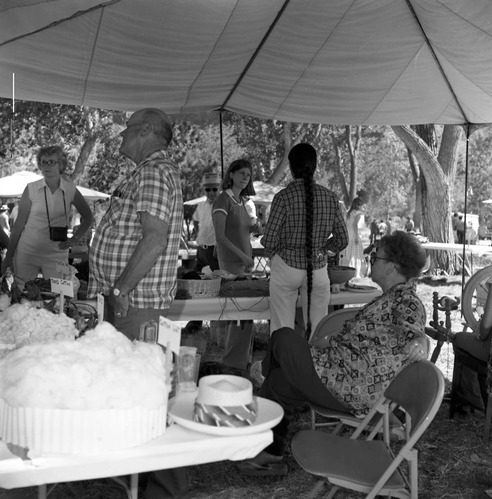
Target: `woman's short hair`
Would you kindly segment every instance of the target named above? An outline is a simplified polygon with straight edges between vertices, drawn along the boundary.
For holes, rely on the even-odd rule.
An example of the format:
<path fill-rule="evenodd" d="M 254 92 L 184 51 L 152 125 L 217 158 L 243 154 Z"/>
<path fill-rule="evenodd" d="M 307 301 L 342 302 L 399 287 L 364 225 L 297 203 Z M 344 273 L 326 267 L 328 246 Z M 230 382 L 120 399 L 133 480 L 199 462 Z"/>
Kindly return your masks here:
<path fill-rule="evenodd" d="M 251 175 L 250 180 L 247 186 L 241 191 L 240 196 L 252 196 L 257 195 L 253 185 L 253 169 L 251 164 L 249 160 L 245 159 L 239 159 L 232 162 L 228 168 L 224 176 L 221 186 L 222 190 L 226 190 L 231 188 L 233 184 L 232 177 L 231 179 L 230 174 L 244 168 L 249 168 Z"/>
<path fill-rule="evenodd" d="M 315 148 L 311 145 L 307 143 L 300 143 L 292 148 L 289 153 L 288 158 L 290 165 L 292 174 L 294 178 L 304 178 L 308 174 L 307 176 L 313 176 L 317 165 L 317 154 Z"/>
<path fill-rule="evenodd" d="M 426 264 L 427 255 L 425 250 L 414 234 L 402 231 L 396 231 L 390 235 L 387 235 L 381 238 L 380 247 L 384 249 L 385 255 L 389 260 L 397 265 L 399 273 L 408 279 L 407 280 L 418 277 L 421 273 Z"/>
<path fill-rule="evenodd" d="M 56 155 L 58 159 L 59 163 L 59 167 L 60 173 L 64 172 L 68 164 L 68 159 L 67 155 L 61 146 L 57 145 L 47 146 L 41 147 L 38 151 L 36 155 L 36 159 L 38 168 L 40 168 L 41 157 L 43 157 Z"/>

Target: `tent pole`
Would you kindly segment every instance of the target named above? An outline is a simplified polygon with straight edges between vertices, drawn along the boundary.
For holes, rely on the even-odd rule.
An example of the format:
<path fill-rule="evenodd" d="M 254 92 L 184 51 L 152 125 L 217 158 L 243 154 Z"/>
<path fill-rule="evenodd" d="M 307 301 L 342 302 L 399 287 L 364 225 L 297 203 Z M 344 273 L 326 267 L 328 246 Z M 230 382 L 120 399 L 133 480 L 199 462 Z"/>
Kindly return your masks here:
<path fill-rule="evenodd" d="M 466 129 L 466 136 L 465 159 L 465 187 L 464 210 L 464 234 L 462 260 L 462 299 L 463 301 L 463 296 L 465 284 L 465 267 L 467 232 L 467 208 L 468 188 L 469 166 L 469 148 L 470 128 L 470 124 L 467 124 Z"/>
<path fill-rule="evenodd" d="M 223 140 L 223 127 L 222 114 L 222 110 L 219 110 L 219 114 L 220 132 L 220 145 L 221 165 L 221 176 L 223 180 L 224 174 L 224 161 Z"/>

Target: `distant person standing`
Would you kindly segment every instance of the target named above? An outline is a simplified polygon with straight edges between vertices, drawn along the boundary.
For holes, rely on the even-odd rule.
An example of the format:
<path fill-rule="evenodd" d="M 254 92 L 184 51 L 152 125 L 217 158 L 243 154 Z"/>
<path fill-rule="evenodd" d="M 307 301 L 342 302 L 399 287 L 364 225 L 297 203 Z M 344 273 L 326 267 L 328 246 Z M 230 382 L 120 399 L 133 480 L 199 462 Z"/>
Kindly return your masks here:
<path fill-rule="evenodd" d="M 414 221 L 413 221 L 411 217 L 407 217 L 407 220 L 405 224 L 405 231 L 408 232 L 413 232 L 415 227 Z"/>
<path fill-rule="evenodd" d="M 219 264 L 215 253 L 216 239 L 212 215 L 212 210 L 213 204 L 219 192 L 221 179 L 218 174 L 213 172 L 203 174 L 202 183 L 206 196 L 206 200 L 202 201 L 197 207 L 192 217 L 197 235 L 196 243 L 198 244 L 195 270 L 201 272 L 204 267 L 209 266 L 212 271 L 219 270 Z"/>
<path fill-rule="evenodd" d="M 393 231 L 393 224 L 391 216 L 387 221 L 386 224 L 387 226 L 386 235 L 391 235 Z"/>
<path fill-rule="evenodd" d="M 374 245 L 378 239 L 379 231 L 378 225 L 376 220 L 377 219 L 373 218 L 370 224 L 370 245 Z"/>
<path fill-rule="evenodd" d="M 348 232 L 348 245 L 340 254 L 340 261 L 341 265 L 349 266 L 356 269 L 355 278 L 365 276 L 367 270 L 363 253 L 362 237 L 360 231 L 360 225 L 363 220 L 364 215 L 363 208 L 363 201 L 357 197 L 353 201 L 347 215 L 346 223 Z"/>
<path fill-rule="evenodd" d="M 9 209 L 7 205 L 3 205 L 1 206 L 0 207 L 0 228 L 8 235 L 10 235 L 10 228 L 8 211 Z"/>
<path fill-rule="evenodd" d="M 452 219 L 451 217 L 451 222 L 453 234 L 454 242 L 457 243 L 458 241 L 457 229 L 458 225 L 459 216 L 457 212 L 456 211 L 453 215 Z"/>
<path fill-rule="evenodd" d="M 465 227 L 463 217 L 462 215 L 459 215 L 458 220 L 456 224 L 457 240 L 458 244 L 462 244 L 464 243 L 465 235 Z"/>
<path fill-rule="evenodd" d="M 206 195 L 206 199 L 198 204 L 192 218 L 197 235 L 196 241 L 198 246 L 195 267 L 195 272 L 202 272 L 203 267 L 209 267 L 212 272 L 219 269 L 219 265 L 216 254 L 216 238 L 212 215 L 213 204 L 218 195 L 221 181 L 219 175 L 213 172 L 208 172 L 203 175 L 202 180 L 202 184 Z M 189 321 L 186 326 L 182 329 L 182 334 L 192 334 L 200 330 L 204 321 L 198 320 L 196 321 Z"/>

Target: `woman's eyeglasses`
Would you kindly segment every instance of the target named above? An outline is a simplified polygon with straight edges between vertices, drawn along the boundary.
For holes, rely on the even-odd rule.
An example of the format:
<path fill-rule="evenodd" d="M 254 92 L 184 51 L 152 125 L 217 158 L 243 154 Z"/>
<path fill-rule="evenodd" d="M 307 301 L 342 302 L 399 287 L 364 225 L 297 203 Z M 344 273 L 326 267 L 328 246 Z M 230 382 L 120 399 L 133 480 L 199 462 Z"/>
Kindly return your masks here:
<path fill-rule="evenodd" d="M 58 164 L 58 160 L 54 160 L 50 159 L 52 160 L 41 160 L 41 162 L 40 162 L 42 166 L 52 166 L 56 164 Z"/>
<path fill-rule="evenodd" d="M 205 188 L 205 192 L 211 192 L 209 191 L 217 192 L 218 190 L 218 188 Z"/>
<path fill-rule="evenodd" d="M 377 259 L 382 260 L 383 260 L 391 262 L 391 260 L 386 258 L 377 256 L 375 253 L 372 253 L 370 257 L 370 261 L 371 265 L 374 265 Z"/>

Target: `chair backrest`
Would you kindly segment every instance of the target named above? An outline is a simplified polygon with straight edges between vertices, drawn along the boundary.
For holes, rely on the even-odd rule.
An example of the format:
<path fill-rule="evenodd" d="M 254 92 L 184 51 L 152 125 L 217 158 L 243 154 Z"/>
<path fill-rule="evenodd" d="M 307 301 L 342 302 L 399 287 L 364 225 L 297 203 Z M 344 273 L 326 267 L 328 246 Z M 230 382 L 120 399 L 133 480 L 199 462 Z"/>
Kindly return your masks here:
<path fill-rule="evenodd" d="M 322 348 L 328 345 L 330 337 L 338 333 L 342 330 L 344 323 L 348 320 L 354 317 L 356 313 L 360 310 L 360 307 L 354 307 L 350 308 L 344 308 L 330 313 L 321 320 L 312 334 L 309 341 L 311 345 Z"/>
<path fill-rule="evenodd" d="M 432 363 L 428 361 L 421 361 L 409 364 L 395 377 L 385 391 L 384 396 L 402 408 L 411 417 L 411 425 L 410 436 L 420 436 L 425 430 L 435 416 L 441 404 L 444 393 L 444 379 L 440 370 Z M 420 435 L 414 435 L 416 431 Z"/>

